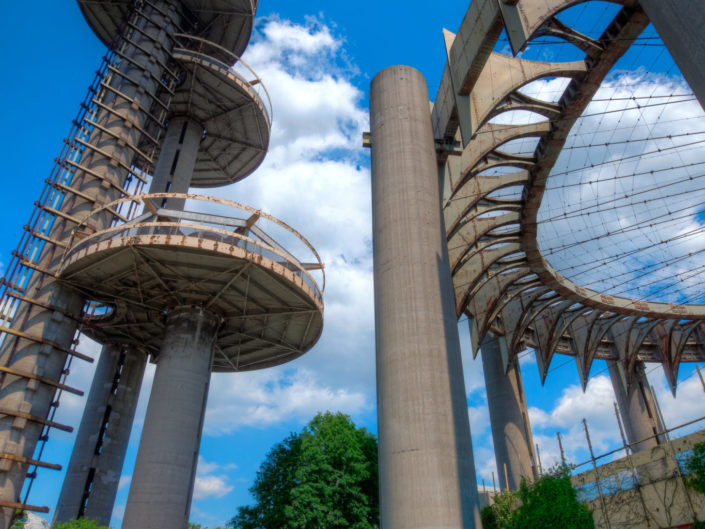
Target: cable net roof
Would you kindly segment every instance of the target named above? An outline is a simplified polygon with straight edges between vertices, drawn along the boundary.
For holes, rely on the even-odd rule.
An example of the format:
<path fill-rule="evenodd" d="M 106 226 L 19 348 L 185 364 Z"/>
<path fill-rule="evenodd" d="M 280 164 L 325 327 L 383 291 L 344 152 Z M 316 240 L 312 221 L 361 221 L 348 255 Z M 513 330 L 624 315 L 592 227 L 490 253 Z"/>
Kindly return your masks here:
<path fill-rule="evenodd" d="M 541 252 L 557 272 L 579 285 L 611 295 L 643 300 L 682 304 L 705 303 L 705 290 L 700 279 L 705 263 L 705 113 L 651 24 L 635 41 L 606 77 L 595 97 L 572 128 L 564 147 L 549 177 L 538 217 L 538 242 Z M 588 2 L 565 10 L 558 15 L 559 21 L 597 40 L 620 7 L 606 2 Z M 565 63 L 585 56 L 583 51 L 561 39 L 549 36 L 536 39 L 519 55 L 525 59 Z M 549 78 L 529 83 L 521 89 L 522 93 L 544 101 L 557 102 L 570 80 L 563 78 Z M 491 122 L 515 125 L 541 121 L 543 117 L 527 111 L 510 111 L 499 115 Z M 538 143 L 537 137 L 506 142 L 500 150 L 531 157 Z M 521 186 L 496 191 L 497 198 L 520 198 Z M 501 38 L 495 50 L 510 55 L 506 39 Z M 506 167 L 493 170 L 487 174 L 507 173 L 512 170 Z"/>

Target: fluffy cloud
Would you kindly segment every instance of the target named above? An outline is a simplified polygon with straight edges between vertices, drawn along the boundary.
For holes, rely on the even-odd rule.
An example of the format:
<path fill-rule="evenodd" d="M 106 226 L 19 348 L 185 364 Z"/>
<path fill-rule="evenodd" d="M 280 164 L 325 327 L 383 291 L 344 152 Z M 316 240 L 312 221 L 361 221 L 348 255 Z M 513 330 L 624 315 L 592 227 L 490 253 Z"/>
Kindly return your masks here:
<path fill-rule="evenodd" d="M 615 398 L 610 379 L 606 376 L 601 375 L 591 378 L 584 393 L 579 385 L 571 385 L 564 389 L 549 411 L 533 407 L 529 408 L 529 416 L 534 435 L 534 441 L 540 446 L 542 463 L 545 469 L 561 461 L 556 432 L 560 432 L 566 459 L 572 463 L 579 463 L 589 458 L 586 436 L 582 419 L 584 418 L 588 425 L 591 441 L 596 455 L 606 452 L 614 447 L 620 440 L 619 430 L 613 406 Z"/>
<path fill-rule="evenodd" d="M 274 118 L 269 152 L 260 168 L 251 176 L 231 187 L 219 190 L 220 195 L 267 211 L 302 233 L 314 246 L 324 262 L 326 275 L 324 331 L 318 344 L 308 353 L 291 364 L 270 370 L 234 375 L 214 375 L 205 426 L 205 434 L 222 435 L 244 425 L 266 425 L 293 419 L 304 422 L 323 409 L 340 410 L 353 414 L 372 409 L 374 400 L 374 331 L 372 291 L 371 206 L 368 164 L 361 143 L 362 132 L 368 129 L 368 113 L 361 105 L 364 96 L 351 80 L 357 71 L 348 67 L 341 56 L 341 41 L 324 25 L 311 18 L 303 26 L 271 17 L 259 23 L 254 41 L 243 58 L 260 75 L 272 101 Z"/>
<path fill-rule="evenodd" d="M 226 374 L 213 374 L 210 397 L 206 414 L 205 434 L 216 435 L 229 433 L 242 426 L 250 426 L 263 427 L 283 421 L 297 420 L 303 423 L 309 420 L 318 412 L 329 410 L 355 414 L 368 408 L 369 404 L 367 395 L 346 388 L 344 384 L 324 385 L 320 382 L 317 375 L 307 369 L 276 369 L 234 375 Z"/>
<path fill-rule="evenodd" d="M 199 456 L 197 468 L 197 473 L 194 486 L 194 499 L 204 499 L 209 497 L 222 498 L 232 491 L 234 487 L 228 483 L 228 476 L 222 472 L 233 469 L 233 465 L 227 465 L 223 466 L 210 462 Z"/>
<path fill-rule="evenodd" d="M 677 389 L 677 398 L 674 398 L 661 368 L 653 369 L 648 376 L 650 382 L 653 386 L 667 427 L 673 428 L 705 416 L 705 398 L 703 386 L 696 372 L 691 366 L 682 367 L 682 371 L 691 372 L 682 377 Z M 692 431 L 703 428 L 703 422 L 699 422 L 675 433 L 674 436 L 680 436 Z"/>

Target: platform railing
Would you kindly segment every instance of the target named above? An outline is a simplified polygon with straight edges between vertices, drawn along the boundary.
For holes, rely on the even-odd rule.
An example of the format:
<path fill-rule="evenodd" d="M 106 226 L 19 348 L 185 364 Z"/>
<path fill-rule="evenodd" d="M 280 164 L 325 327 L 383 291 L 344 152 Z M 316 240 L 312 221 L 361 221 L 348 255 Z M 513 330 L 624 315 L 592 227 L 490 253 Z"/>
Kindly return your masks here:
<path fill-rule="evenodd" d="M 251 67 L 239 57 L 228 50 L 217 44 L 201 38 L 185 34 L 175 33 L 176 44 L 173 52 L 173 56 L 187 55 L 200 61 L 205 61 L 212 66 L 226 72 L 237 79 L 241 85 L 251 93 L 265 111 L 270 127 L 273 119 L 271 99 L 261 79 Z"/>
<path fill-rule="evenodd" d="M 263 257 L 284 267 L 302 280 L 312 291 L 317 300 L 322 303 L 325 286 L 325 276 L 323 264 L 314 247 L 298 232 L 280 220 L 259 210 L 234 202 L 206 196 L 174 193 L 156 193 L 123 198 L 95 210 L 75 229 L 63 257 L 61 269 L 78 253 L 92 245 L 121 238 L 156 235 L 173 236 L 212 240 L 240 248 L 250 254 Z M 143 205 L 143 213 L 130 221 L 104 229 L 96 230 L 91 227 L 91 219 L 100 216 L 106 208 L 114 208 L 127 201 Z M 295 255 L 266 233 L 272 226 L 278 227 L 301 245 Z M 173 210 L 153 206 L 165 199 L 187 200 L 185 210 Z M 222 215 L 202 212 L 215 207 L 223 207 L 227 215 Z M 318 271 L 321 275 L 321 287 L 309 271 Z"/>

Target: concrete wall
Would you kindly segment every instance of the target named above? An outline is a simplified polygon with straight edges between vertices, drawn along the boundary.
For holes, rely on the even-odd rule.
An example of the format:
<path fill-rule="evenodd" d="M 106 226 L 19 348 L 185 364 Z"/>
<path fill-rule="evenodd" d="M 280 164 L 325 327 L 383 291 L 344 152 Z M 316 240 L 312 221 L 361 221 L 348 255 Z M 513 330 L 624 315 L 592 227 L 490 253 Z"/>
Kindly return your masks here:
<path fill-rule="evenodd" d="M 691 523 L 696 519 L 705 521 L 705 497 L 684 486 L 674 455 L 690 451 L 695 443 L 705 442 L 705 429 L 695 433 L 609 463 L 572 477 L 572 483 L 579 491 L 579 497 L 587 500 L 588 507 L 593 511 L 596 529 L 664 529 L 683 526 Z M 599 482 L 602 493 L 601 498 L 596 483 Z M 640 486 L 634 486 L 635 478 Z"/>

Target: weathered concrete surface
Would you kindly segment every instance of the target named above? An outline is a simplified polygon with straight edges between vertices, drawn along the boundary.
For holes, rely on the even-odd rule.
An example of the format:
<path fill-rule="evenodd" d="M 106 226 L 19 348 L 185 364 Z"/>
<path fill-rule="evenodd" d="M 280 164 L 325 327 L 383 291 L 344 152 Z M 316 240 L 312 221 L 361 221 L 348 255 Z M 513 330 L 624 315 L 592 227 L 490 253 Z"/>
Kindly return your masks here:
<path fill-rule="evenodd" d="M 212 362 L 213 350 L 219 319 L 194 307 L 181 307 L 168 314 L 163 344 L 159 355 L 153 384 L 122 526 L 126 529 L 186 529 L 188 522 Z"/>
<path fill-rule="evenodd" d="M 96 521 L 100 525 L 109 525 L 120 478 L 146 364 L 146 355 L 135 351 L 124 351 L 117 347 L 105 346 L 101 354 L 87 400 L 82 419 L 55 512 L 53 524 L 67 522 L 80 516 Z"/>
<path fill-rule="evenodd" d="M 705 109 L 705 70 L 703 66 L 705 59 L 705 40 L 703 36 L 703 27 L 705 27 L 705 10 L 702 2 L 690 0 L 640 0 L 641 5 L 647 14 L 700 103 Z"/>
<path fill-rule="evenodd" d="M 695 444 L 705 442 L 705 429 L 603 465 L 571 477 L 572 484 L 578 491 L 578 497 L 592 510 L 596 529 L 660 529 L 689 527 L 696 519 L 705 520 L 705 496 L 689 488 L 676 470 L 676 457 L 691 450 Z M 601 484 L 602 498 L 597 487 L 598 480 Z M 638 475 L 638 486 L 634 486 Z"/>
<path fill-rule="evenodd" d="M 499 345 L 497 338 L 488 334 L 481 344 L 481 351 L 497 470 L 501 489 L 518 490 L 523 476 L 530 482 L 535 478 L 537 470 L 526 402 L 521 378 L 521 374 L 517 361 L 513 361 L 508 373 L 505 373 Z M 507 477 L 505 480 L 505 464 Z"/>
<path fill-rule="evenodd" d="M 173 117 L 169 121 L 150 187 L 149 193 L 187 193 L 192 179 L 203 131 L 203 127 L 193 120 L 183 117 Z M 167 202 L 165 198 L 163 204 L 155 204 L 155 206 L 167 206 L 171 209 L 183 210 L 185 199 L 171 199 Z"/>
<path fill-rule="evenodd" d="M 453 293 L 441 214 L 437 166 L 426 83 L 419 72 L 407 66 L 393 66 L 382 71 L 373 79 L 370 93 L 371 111 L 372 197 L 373 220 L 380 481 L 381 526 L 387 529 L 440 529 L 481 527 L 477 503 L 477 491 Z"/>
<path fill-rule="evenodd" d="M 146 109 L 152 105 L 154 95 L 161 85 L 159 81 L 173 42 L 171 36 L 175 30 L 178 13 L 168 0 L 156 0 L 143 8 L 144 16 L 137 21 L 141 28 L 132 35 L 133 44 L 124 46 L 123 52 L 128 59 L 121 62 L 119 68 L 120 75 L 109 72 L 104 81 L 125 97 L 118 97 L 108 89 L 102 103 L 107 108 L 90 117 L 99 125 L 93 129 L 81 158 L 70 160 L 80 164 L 86 170 L 76 170 L 69 185 L 78 193 L 68 193 L 60 205 L 55 204 L 66 218 L 57 214 L 49 236 L 60 245 L 46 244 L 39 256 L 30 256 L 40 268 L 45 269 L 50 273 L 34 272 L 24 291 L 25 297 L 38 301 L 38 304 L 21 303 L 13 317 L 12 328 L 37 339 L 25 341 L 6 334 L 0 352 L 0 363 L 20 372 L 35 374 L 59 381 L 65 364 L 66 350 L 71 347 L 84 300 L 81 295 L 56 282 L 52 274 L 57 271 L 63 248 L 77 222 L 70 219 L 82 220 L 99 203 L 106 203 L 118 197 L 120 188 L 124 185 L 129 168 L 135 160 L 135 149 L 143 137 L 141 129 L 148 118 Z M 13 415 L 18 412 L 41 418 L 47 417 L 54 395 L 54 387 L 25 378 L 2 374 L 0 378 L 0 408 L 10 413 L 0 415 L 0 452 L 32 459 L 42 428 L 38 422 Z M 0 500 L 18 501 L 26 477 L 27 464 L 3 460 L 0 464 Z M 3 508 L 0 529 L 7 529 L 14 513 L 13 508 Z M 95 227 L 109 224 L 111 216 L 106 214 Z"/>
<path fill-rule="evenodd" d="M 607 361 L 608 368 L 626 437 L 635 452 L 650 449 L 659 444 L 659 435 L 663 430 L 663 426 L 658 418 L 646 376 L 643 362 L 638 362 L 634 369 L 634 381 L 628 387 L 617 363 L 613 361 Z"/>

